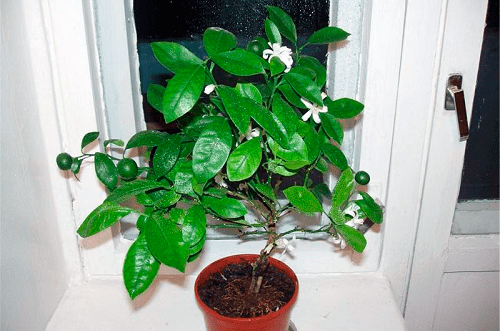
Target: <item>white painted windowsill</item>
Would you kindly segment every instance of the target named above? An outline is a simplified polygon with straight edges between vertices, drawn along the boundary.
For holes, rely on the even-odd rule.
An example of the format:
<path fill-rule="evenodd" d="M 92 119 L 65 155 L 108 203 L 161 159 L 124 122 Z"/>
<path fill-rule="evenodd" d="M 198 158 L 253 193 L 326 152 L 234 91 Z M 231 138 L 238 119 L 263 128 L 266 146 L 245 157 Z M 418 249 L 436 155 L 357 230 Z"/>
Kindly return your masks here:
<path fill-rule="evenodd" d="M 163 276 L 154 283 L 152 288 L 133 302 L 129 300 L 121 278 L 96 279 L 69 288 L 65 294 L 45 331 L 95 331 L 152 330 L 204 330 L 203 316 L 195 301 L 193 290 L 195 275 L 187 276 Z M 407 330 L 388 282 L 382 275 L 372 273 L 352 274 L 298 274 L 300 287 L 298 300 L 292 312 L 292 320 L 298 331 L 323 330 L 365 331 L 392 331 Z"/>

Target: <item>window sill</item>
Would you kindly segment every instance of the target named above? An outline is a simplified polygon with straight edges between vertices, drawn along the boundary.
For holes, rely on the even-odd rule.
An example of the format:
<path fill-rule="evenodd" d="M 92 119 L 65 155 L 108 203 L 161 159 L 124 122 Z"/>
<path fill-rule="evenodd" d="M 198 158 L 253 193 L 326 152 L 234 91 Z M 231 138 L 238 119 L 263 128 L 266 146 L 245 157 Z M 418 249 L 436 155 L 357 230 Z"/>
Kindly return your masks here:
<path fill-rule="evenodd" d="M 204 330 L 203 316 L 196 304 L 192 290 L 196 275 L 183 276 L 163 276 L 153 284 L 152 288 L 132 303 L 127 296 L 121 278 L 96 279 L 68 288 L 45 331 L 118 330 Z M 378 274 L 364 273 L 360 274 L 299 274 L 300 289 L 298 301 L 292 312 L 292 319 L 298 330 L 329 330 L 333 328 L 347 331 L 351 330 L 392 331 L 407 330 L 387 280 Z"/>

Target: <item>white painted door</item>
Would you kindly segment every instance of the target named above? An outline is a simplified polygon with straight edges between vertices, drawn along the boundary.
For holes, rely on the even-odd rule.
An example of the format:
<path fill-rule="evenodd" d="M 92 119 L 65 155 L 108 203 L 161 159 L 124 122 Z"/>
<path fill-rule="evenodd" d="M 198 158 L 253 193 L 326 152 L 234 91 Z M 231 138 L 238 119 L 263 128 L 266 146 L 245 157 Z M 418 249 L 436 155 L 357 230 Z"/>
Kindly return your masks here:
<path fill-rule="evenodd" d="M 466 142 L 459 139 L 459 129 L 456 112 L 444 110 L 446 88 L 449 75 L 457 73 L 463 77 L 462 88 L 464 92 L 467 115 L 470 120 L 478 70 L 487 4 L 487 0 L 447 0 L 444 4 L 441 14 L 433 77 L 432 109 L 426 126 L 428 133 L 423 154 L 426 164 L 423 168 L 421 199 L 420 204 L 416 210 L 418 214 L 416 237 L 410 269 L 408 273 L 408 289 L 405 307 L 405 318 L 409 331 L 448 330 L 498 330 L 498 234 L 477 236 L 451 235 L 451 231 L 460 185 Z"/>

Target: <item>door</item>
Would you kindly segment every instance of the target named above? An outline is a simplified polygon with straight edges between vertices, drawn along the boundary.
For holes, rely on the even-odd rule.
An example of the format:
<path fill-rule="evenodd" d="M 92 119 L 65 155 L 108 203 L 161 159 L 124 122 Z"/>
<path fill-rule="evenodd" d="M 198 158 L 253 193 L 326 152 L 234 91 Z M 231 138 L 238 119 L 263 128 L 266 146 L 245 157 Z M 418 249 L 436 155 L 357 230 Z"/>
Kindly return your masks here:
<path fill-rule="evenodd" d="M 498 330 L 498 234 L 489 234 L 484 232 L 480 235 L 456 235 L 452 228 L 460 187 L 466 142 L 461 140 L 456 111 L 445 110 L 445 99 L 447 84 L 450 74 L 461 74 L 467 117 L 471 119 L 472 103 L 474 97 L 487 5 L 487 0 L 449 0 L 442 16 L 442 41 L 438 50 L 439 58 L 435 71 L 435 98 L 432 117 L 430 121 L 427 156 L 413 258 L 409 275 L 408 290 L 405 308 L 405 318 L 409 330 Z M 493 219 L 490 223 L 498 222 L 498 201 L 485 203 L 497 209 L 489 214 Z M 498 3 L 494 6 L 494 10 L 498 10 Z M 498 101 L 498 88 L 495 97 Z"/>

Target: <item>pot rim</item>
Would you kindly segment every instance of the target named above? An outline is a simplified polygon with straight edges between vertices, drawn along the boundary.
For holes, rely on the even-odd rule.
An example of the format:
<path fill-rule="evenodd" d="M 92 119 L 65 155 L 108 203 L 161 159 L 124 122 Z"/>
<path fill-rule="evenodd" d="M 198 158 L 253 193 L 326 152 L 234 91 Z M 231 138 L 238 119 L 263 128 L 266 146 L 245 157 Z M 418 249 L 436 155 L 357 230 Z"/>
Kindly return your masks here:
<path fill-rule="evenodd" d="M 276 267 L 290 277 L 295 286 L 295 290 L 294 293 L 289 301 L 277 311 L 274 311 L 267 314 L 256 317 L 229 317 L 220 314 L 205 304 L 201 299 L 198 292 L 198 288 L 201 282 L 201 276 L 206 274 L 210 275 L 214 273 L 207 271 L 210 269 L 215 268 L 215 265 L 221 264 L 222 268 L 217 268 L 217 270 L 222 270 L 226 265 L 237 261 L 231 261 L 238 258 L 244 261 L 255 261 L 260 256 L 257 254 L 236 254 L 221 258 L 211 263 L 204 268 L 197 277 L 195 283 L 195 294 L 196 300 L 201 308 L 206 312 L 216 315 L 218 319 L 228 322 L 233 322 L 260 321 L 271 320 L 277 317 L 283 313 L 289 312 L 297 300 L 299 287 L 298 279 L 294 271 L 287 265 L 283 262 L 271 257 L 270 258 L 270 262 L 272 266 Z M 225 260 L 230 260 L 226 263 L 222 262 Z"/>

